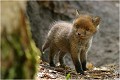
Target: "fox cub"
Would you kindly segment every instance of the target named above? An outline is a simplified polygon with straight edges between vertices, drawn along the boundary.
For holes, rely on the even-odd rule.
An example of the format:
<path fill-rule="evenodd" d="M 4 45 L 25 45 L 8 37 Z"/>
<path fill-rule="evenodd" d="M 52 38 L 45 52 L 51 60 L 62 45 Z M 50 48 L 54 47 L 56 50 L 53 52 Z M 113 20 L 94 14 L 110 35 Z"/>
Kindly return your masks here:
<path fill-rule="evenodd" d="M 61 67 L 64 67 L 65 65 L 63 59 L 63 58 L 66 53 L 70 53 L 72 59 L 75 66 L 75 68 L 78 74 L 79 73 L 84 74 L 84 72 L 86 69 L 86 61 L 87 53 L 91 45 L 93 36 L 96 32 L 98 30 L 100 21 L 100 17 L 97 17 L 86 14 L 80 14 L 78 10 L 76 10 L 76 15 L 77 15 L 75 20 L 71 23 L 63 21 L 59 21 L 54 23 L 51 27 L 52 27 L 48 34 L 47 38 L 45 42 L 42 47 L 42 51 L 45 52 L 43 51 L 49 47 L 50 48 L 50 52 L 49 57 L 50 63 L 49 61 L 50 66 L 55 66 L 53 59 L 54 59 L 55 54 L 59 52 L 59 60 Z"/>

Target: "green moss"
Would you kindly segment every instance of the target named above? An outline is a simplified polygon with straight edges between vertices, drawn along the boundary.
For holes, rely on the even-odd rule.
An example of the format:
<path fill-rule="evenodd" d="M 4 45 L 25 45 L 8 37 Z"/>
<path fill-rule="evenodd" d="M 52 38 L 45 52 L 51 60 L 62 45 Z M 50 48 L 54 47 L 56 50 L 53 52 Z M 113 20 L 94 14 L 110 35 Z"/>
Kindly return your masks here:
<path fill-rule="evenodd" d="M 28 46 L 24 47 L 24 45 L 21 41 L 21 35 L 18 34 L 20 33 L 14 33 L 12 34 L 4 34 L 4 36 L 2 36 L 1 43 L 1 51 L 2 55 L 1 56 L 2 60 L 1 63 L 2 61 L 1 72 L 2 70 L 1 75 L 1 77 L 5 79 L 30 79 L 34 78 L 34 76 L 36 72 L 37 62 L 37 58 L 40 53 L 38 49 L 36 47 L 34 42 L 31 38 L 30 33 L 28 37 L 30 39 L 28 39 L 30 43 L 26 45 Z"/>

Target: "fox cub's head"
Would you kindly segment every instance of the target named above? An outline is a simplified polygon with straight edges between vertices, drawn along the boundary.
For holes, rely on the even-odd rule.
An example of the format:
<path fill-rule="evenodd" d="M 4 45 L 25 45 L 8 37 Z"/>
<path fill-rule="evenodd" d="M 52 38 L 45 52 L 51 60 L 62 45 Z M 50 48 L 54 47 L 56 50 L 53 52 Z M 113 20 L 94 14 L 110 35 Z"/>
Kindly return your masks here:
<path fill-rule="evenodd" d="M 79 14 L 78 10 L 76 10 L 76 13 L 77 17 L 74 21 L 73 23 L 73 27 L 75 31 L 76 36 L 80 37 L 81 39 L 85 39 L 90 37 L 94 35 L 92 34 L 95 34 L 99 27 L 100 19 L 100 17 L 95 17 L 85 14 Z"/>

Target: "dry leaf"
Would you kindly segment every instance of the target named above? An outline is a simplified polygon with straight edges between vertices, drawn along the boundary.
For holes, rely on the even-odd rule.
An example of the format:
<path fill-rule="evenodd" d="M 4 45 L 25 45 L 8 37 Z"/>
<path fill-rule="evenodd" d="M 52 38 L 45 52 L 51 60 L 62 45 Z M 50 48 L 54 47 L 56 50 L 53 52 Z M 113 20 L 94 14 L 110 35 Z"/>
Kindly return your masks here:
<path fill-rule="evenodd" d="M 92 63 L 87 63 L 86 68 L 87 66 L 87 69 L 91 70 L 92 68 L 93 70 L 94 66 Z"/>

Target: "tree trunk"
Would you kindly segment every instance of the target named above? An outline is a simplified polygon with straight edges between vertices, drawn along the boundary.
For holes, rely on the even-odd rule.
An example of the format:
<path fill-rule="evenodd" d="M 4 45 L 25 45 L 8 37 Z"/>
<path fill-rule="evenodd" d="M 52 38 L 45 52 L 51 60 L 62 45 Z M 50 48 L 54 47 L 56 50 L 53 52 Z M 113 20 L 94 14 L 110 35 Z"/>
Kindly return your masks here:
<path fill-rule="evenodd" d="M 23 2 L 19 1 L 12 2 L 10 1 L 1 1 L 1 31 L 0 29 L 1 37 L 1 56 L 1 78 L 4 79 L 33 79 L 36 72 L 37 62 L 37 58 L 39 51 L 36 47 L 32 39 L 31 40 L 31 36 L 29 28 L 29 23 L 26 22 L 25 15 L 26 2 L 24 0 Z"/>

